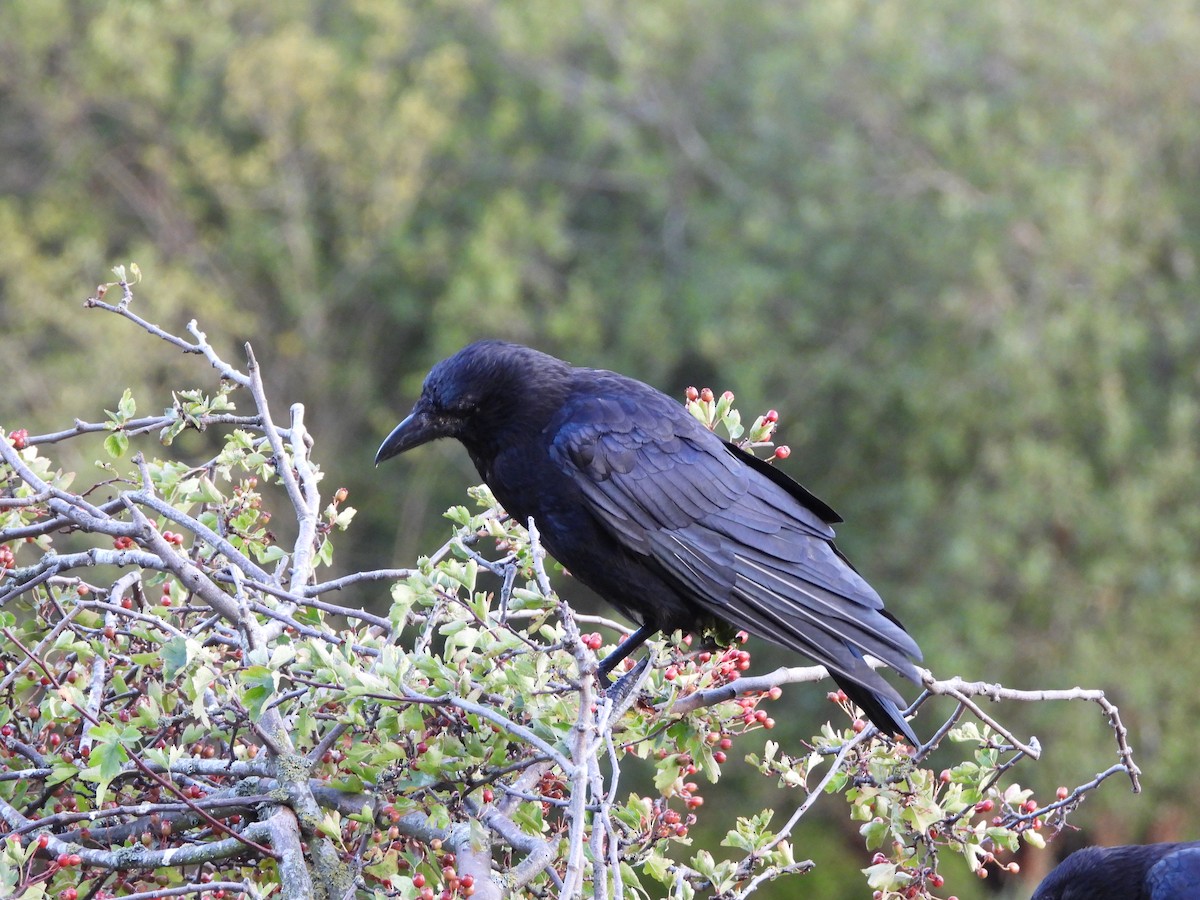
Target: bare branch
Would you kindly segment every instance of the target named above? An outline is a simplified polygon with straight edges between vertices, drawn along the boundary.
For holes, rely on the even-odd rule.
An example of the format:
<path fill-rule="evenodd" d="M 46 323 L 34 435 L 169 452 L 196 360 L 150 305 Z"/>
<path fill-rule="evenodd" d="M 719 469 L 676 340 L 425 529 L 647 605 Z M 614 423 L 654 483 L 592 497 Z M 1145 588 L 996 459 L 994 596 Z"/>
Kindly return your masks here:
<path fill-rule="evenodd" d="M 958 677 L 937 682 L 927 670 L 924 674 L 924 682 L 929 694 L 951 696 L 968 708 L 983 721 L 1033 758 L 1038 758 L 1041 754 L 1032 747 L 1028 747 L 1010 736 L 1009 732 L 984 713 L 970 698 L 980 696 L 996 701 L 1005 700 L 1028 702 L 1069 701 L 1081 700 L 1096 703 L 1105 714 L 1116 738 L 1121 764 L 1129 776 L 1134 793 L 1140 792 L 1140 770 L 1134 762 L 1132 752 L 1127 740 L 1128 732 L 1121 720 L 1118 708 L 1107 699 L 1103 691 L 1077 687 L 1066 690 L 1019 690 L 984 682 L 968 682 Z"/>
<path fill-rule="evenodd" d="M 202 348 L 168 332 L 129 311 L 125 302 L 120 305 L 112 305 L 104 302 L 95 296 L 84 301 L 85 308 L 95 308 L 116 314 L 131 321 L 150 334 L 176 347 L 185 353 L 202 353 Z"/>

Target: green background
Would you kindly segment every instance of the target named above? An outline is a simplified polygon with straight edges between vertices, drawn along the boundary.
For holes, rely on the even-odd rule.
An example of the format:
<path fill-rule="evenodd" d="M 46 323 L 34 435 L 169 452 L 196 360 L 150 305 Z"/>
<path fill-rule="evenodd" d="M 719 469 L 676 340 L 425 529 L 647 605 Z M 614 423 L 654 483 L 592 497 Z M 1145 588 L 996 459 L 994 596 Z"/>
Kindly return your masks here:
<path fill-rule="evenodd" d="M 1197 503 L 1200 196 L 1200 11 L 1193 2 L 1162 0 L 1149 7 L 1097 0 L 971 4 L 906 0 L 683 2 L 296 1 L 291 3 L 9 0 L 0 10 L 0 425 L 39 432 L 102 416 L 129 384 L 146 410 L 169 404 L 168 388 L 199 385 L 195 362 L 81 303 L 114 263 L 136 261 L 146 275 L 135 310 L 173 330 L 194 316 L 228 358 L 252 340 L 278 405 L 303 400 L 329 482 L 347 486 L 361 515 L 337 548 L 341 569 L 409 563 L 449 533 L 437 515 L 477 479 L 459 447 L 442 445 L 375 472 L 372 452 L 415 397 L 428 366 L 475 336 L 499 336 L 637 376 L 674 393 L 691 384 L 733 390 L 748 417 L 775 406 L 793 454 L 784 467 L 847 517 L 840 542 L 918 639 L 935 674 L 999 681 L 1016 688 L 1102 686 L 1126 715 L 1147 790 L 1136 798 L 1115 778 L 1085 804 L 1073 842 L 1196 838 L 1200 790 L 1195 774 L 1200 507 Z M 1045 759 L 1022 773 L 1044 799 L 1115 762 L 1113 742 L 1095 708 L 1042 705 L 992 710 L 1048 747 Z M 774 896 L 861 897 L 866 852 L 836 799 L 797 838 L 820 868 Z M 723 815 L 772 803 L 775 787 L 732 765 L 704 808 L 714 835 L 725 830 Z M 820 688 L 791 688 L 774 739 L 796 741 L 832 713 Z M 960 898 L 985 896 L 971 878 L 949 883 Z M 1006 897 L 1025 897 L 1031 886 L 1010 878 Z M 789 661 L 760 649 L 757 666 Z M 778 796 L 781 820 L 799 798 Z"/>

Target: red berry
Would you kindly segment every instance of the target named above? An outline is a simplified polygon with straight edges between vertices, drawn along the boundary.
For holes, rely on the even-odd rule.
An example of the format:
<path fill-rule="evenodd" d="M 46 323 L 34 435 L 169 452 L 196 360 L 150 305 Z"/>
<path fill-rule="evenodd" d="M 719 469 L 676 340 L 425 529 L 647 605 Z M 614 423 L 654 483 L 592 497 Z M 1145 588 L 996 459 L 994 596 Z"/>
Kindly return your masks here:
<path fill-rule="evenodd" d="M 994 807 L 994 802 L 990 799 L 986 799 L 981 801 L 975 805 L 975 812 L 980 813 L 984 813 L 991 812 Z"/>
<path fill-rule="evenodd" d="M 1058 800 L 1063 800 L 1070 796 L 1070 790 L 1065 786 L 1060 786 L 1056 792 L 1056 796 Z"/>
<path fill-rule="evenodd" d="M 709 403 L 713 402 L 714 398 L 713 392 L 708 387 L 700 390 L 700 399 L 702 402 Z"/>
<path fill-rule="evenodd" d="M 774 409 L 769 409 L 763 417 L 765 422 L 772 423 L 777 422 L 779 417 L 778 412 Z"/>
<path fill-rule="evenodd" d="M 25 449 L 27 445 L 29 436 L 27 430 L 22 428 L 13 431 L 9 436 L 11 442 L 14 449 L 19 450 Z"/>
<path fill-rule="evenodd" d="M 786 445 L 779 445 L 774 452 L 774 458 L 782 460 L 787 459 L 791 453 L 790 447 Z"/>
<path fill-rule="evenodd" d="M 494 799 L 494 791 L 490 788 L 485 788 L 482 793 L 482 796 L 485 803 L 492 803 Z"/>
<path fill-rule="evenodd" d="M 726 762 L 727 758 L 726 754 L 722 751 L 718 750 L 713 753 L 713 757 L 715 762 L 719 764 L 723 764 Z"/>
<path fill-rule="evenodd" d="M 699 391 L 693 386 L 689 386 L 685 392 L 686 399 L 690 402 L 695 402 L 699 397 Z"/>

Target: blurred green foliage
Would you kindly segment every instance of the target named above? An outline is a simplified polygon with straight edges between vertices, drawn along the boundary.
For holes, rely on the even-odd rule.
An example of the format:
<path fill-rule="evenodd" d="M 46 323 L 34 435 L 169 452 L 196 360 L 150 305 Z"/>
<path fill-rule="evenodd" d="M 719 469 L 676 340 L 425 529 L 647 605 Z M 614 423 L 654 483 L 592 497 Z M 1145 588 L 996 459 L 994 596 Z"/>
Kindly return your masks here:
<path fill-rule="evenodd" d="M 1146 797 L 1104 789 L 1085 812 L 1103 841 L 1196 835 L 1200 792 L 1194 769 L 1200 667 L 1191 644 L 1200 624 L 1200 507 L 1194 502 L 1200 438 L 1200 304 L 1195 281 L 1200 240 L 1200 11 L 1187 0 L 1163 0 L 1150 8 L 1094 0 L 961 4 L 900 0 L 575 2 L 454 0 L 196 4 L 178 0 L 8 0 L 0 9 L 0 418 L 8 428 L 52 429 L 116 403 L 127 385 L 143 397 L 183 365 L 171 351 L 129 354 L 119 323 L 80 314 L 78 304 L 113 263 L 136 260 L 146 274 L 138 312 L 171 328 L 195 315 L 256 346 L 277 378 L 276 395 L 306 397 L 310 422 L 368 524 L 340 564 L 410 562 L 468 479 L 466 458 L 447 449 L 383 477 L 370 470 L 373 448 L 411 401 L 429 364 L 477 335 L 517 338 L 578 362 L 616 368 L 672 390 L 691 382 L 737 390 L 744 409 L 779 407 L 792 472 L 848 517 L 841 541 L 921 642 L 933 671 L 1030 687 L 1104 686 L 1126 713 L 1146 776 Z M 1074 765 L 1106 767 L 1112 744 L 1090 711 L 1071 714 L 1014 710 L 1046 744 L 1071 743 Z"/>

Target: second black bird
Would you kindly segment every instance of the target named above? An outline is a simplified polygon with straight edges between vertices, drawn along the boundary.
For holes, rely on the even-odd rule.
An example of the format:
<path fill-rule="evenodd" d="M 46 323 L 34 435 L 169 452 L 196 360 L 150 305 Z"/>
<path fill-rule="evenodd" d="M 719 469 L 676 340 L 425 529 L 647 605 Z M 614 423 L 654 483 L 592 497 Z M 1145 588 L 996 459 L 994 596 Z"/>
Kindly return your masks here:
<path fill-rule="evenodd" d="M 642 626 L 603 664 L 606 672 L 659 629 L 695 632 L 721 622 L 803 654 L 827 667 L 838 684 L 881 730 L 919 742 L 897 708 L 903 698 L 863 659 L 868 653 L 916 682 L 920 650 L 875 592 L 834 546 L 831 524 L 841 521 L 833 510 L 783 473 L 717 437 L 673 399 L 642 382 L 608 371 L 577 367 L 525 346 L 480 340 L 433 367 L 411 414 L 392 431 L 377 452 L 377 463 L 436 438 L 451 437 L 460 441 L 502 506 L 519 521 L 536 520 L 547 550 L 577 578 Z"/>

